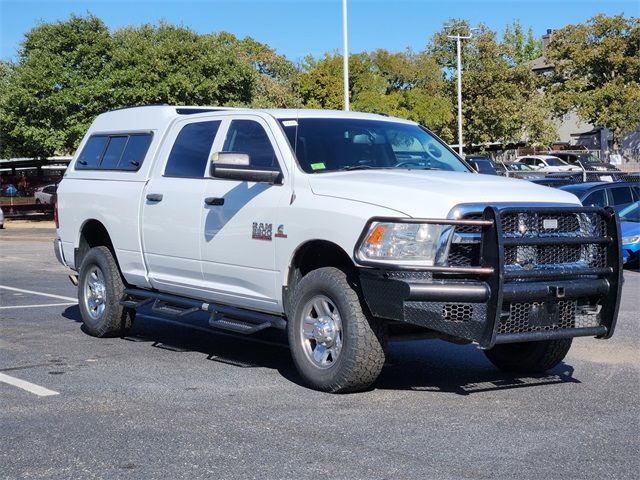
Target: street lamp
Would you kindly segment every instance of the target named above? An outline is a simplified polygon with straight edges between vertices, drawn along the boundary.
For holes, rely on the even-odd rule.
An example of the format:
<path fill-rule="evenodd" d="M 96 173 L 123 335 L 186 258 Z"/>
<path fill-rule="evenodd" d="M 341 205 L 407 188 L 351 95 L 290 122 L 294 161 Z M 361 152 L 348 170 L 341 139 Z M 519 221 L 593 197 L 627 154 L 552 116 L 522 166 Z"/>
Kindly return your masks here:
<path fill-rule="evenodd" d="M 347 0 L 342 0 L 342 16 L 343 38 L 343 77 L 344 99 L 344 110 L 349 112 L 349 67 L 348 62 L 349 58 L 348 53 L 348 46 L 347 23 Z"/>
<path fill-rule="evenodd" d="M 454 39 L 456 40 L 457 48 L 457 86 L 458 108 L 458 150 L 461 157 L 463 154 L 463 146 L 462 123 L 462 87 L 461 78 L 462 74 L 461 57 L 461 40 L 471 39 L 474 31 L 478 30 L 478 28 L 469 28 L 469 34 L 465 36 L 459 34 L 453 35 L 447 35 L 447 38 Z M 449 25 L 445 25 L 445 29 L 453 27 Z"/>

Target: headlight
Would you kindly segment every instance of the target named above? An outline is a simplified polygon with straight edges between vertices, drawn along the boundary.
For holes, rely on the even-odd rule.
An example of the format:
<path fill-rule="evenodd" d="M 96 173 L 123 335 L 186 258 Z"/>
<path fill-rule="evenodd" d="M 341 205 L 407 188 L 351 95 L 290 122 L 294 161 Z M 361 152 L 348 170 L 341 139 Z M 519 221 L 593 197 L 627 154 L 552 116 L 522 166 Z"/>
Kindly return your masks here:
<path fill-rule="evenodd" d="M 640 242 L 640 234 L 639 236 L 635 236 L 625 237 L 622 238 L 622 244 L 629 244 L 636 243 Z"/>
<path fill-rule="evenodd" d="M 358 249 L 358 255 L 360 259 L 374 261 L 400 263 L 407 265 L 424 266 L 433 266 L 436 262 L 436 255 L 439 245 L 446 240 L 443 235 L 444 229 L 448 226 L 439 224 L 372 222 Z"/>

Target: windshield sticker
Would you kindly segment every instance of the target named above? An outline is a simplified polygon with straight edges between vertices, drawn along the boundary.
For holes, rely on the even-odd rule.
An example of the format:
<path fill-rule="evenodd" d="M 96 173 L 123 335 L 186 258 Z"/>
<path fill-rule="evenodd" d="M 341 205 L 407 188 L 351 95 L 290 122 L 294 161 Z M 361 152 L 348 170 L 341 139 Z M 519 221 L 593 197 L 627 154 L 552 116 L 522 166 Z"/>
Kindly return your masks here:
<path fill-rule="evenodd" d="M 295 120 L 286 120 L 282 122 L 282 125 L 285 127 L 291 127 L 299 125 L 297 124 L 299 123 Z"/>
<path fill-rule="evenodd" d="M 318 162 L 320 163 L 316 163 L 310 164 L 310 168 L 314 171 L 319 170 L 323 170 L 327 168 L 323 162 Z"/>
<path fill-rule="evenodd" d="M 272 239 L 272 223 L 263 223 L 253 222 L 252 227 L 252 239 L 258 240 L 262 240 L 271 241 Z"/>

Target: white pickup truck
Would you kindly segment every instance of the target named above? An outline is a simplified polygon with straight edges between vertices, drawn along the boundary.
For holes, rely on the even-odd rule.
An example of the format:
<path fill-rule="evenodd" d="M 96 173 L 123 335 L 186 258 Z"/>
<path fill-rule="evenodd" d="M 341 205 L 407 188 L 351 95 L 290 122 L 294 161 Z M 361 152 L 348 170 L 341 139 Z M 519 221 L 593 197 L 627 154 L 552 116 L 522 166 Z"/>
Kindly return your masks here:
<path fill-rule="evenodd" d="M 176 316 L 207 312 L 211 327 L 249 335 L 268 328 L 286 329 L 294 362 L 302 378 L 313 388 L 333 392 L 361 390 L 374 382 L 383 367 L 388 339 L 419 336 L 461 343 L 476 342 L 499 369 L 542 372 L 562 362 L 575 336 L 610 337 L 614 332 L 622 281 L 618 220 L 613 210 L 582 207 L 574 195 L 520 180 L 477 174 L 433 133 L 413 122 L 375 114 L 305 110 L 258 110 L 199 107 L 145 106 L 112 111 L 95 118 L 58 188 L 56 256 L 77 274 L 79 305 L 86 329 L 95 336 L 121 335 L 133 322 L 136 310 L 145 308 Z"/>

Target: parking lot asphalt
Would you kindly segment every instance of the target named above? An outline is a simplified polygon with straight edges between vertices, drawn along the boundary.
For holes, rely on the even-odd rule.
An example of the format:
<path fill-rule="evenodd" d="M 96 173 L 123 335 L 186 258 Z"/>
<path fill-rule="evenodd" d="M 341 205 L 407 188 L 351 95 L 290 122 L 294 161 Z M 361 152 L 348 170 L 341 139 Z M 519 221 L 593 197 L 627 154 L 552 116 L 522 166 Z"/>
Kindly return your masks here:
<path fill-rule="evenodd" d="M 152 315 L 139 315 L 128 338 L 96 339 L 84 333 L 75 299 L 77 291 L 66 278 L 68 271 L 56 262 L 52 250 L 53 229 L 45 224 L 34 228 L 14 223 L 0 233 L 0 377 L 29 382 L 19 387 L 0 381 L 0 478 L 496 478 L 637 478 L 640 471 L 640 378 L 639 319 L 640 273 L 627 270 L 617 332 L 612 340 L 576 339 L 564 363 L 545 375 L 516 377 L 497 372 L 474 345 L 459 346 L 439 341 L 417 341 L 392 343 L 382 375 L 370 391 L 346 395 L 323 394 L 305 388 L 296 374 L 283 335 L 269 334 L 255 339 L 219 334 L 207 329 L 205 317 L 181 322 Z"/>

